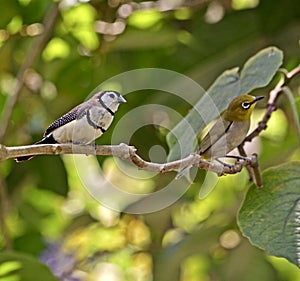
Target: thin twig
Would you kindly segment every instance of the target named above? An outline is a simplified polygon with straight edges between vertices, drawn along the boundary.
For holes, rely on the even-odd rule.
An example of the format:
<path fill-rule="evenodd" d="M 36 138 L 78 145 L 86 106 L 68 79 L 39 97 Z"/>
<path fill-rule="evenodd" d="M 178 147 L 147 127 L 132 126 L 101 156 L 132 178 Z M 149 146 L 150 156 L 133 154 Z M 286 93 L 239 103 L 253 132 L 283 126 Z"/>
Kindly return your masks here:
<path fill-rule="evenodd" d="M 300 72 L 300 64 L 289 72 L 284 69 L 280 71 L 283 75 L 279 81 L 274 88 L 270 92 L 269 98 L 265 114 L 254 131 L 249 134 L 238 148 L 241 155 L 245 156 L 246 154 L 244 148 L 243 148 L 246 142 L 250 142 L 256 137 L 264 130 L 267 128 L 267 124 L 272 114 L 277 108 L 276 103 L 280 95 L 284 92 L 288 93 L 290 102 L 293 106 L 291 99 L 291 94 L 289 89 L 286 85 L 289 83 L 292 78 Z M 246 166 L 248 171 L 249 175 L 251 181 L 255 180 L 257 187 L 261 188 L 263 184 L 262 181 L 261 174 L 259 168 L 258 161 L 254 161 L 251 165 Z M 299 121 L 298 116 L 294 116 L 297 128 L 299 127 Z M 296 111 L 295 108 L 292 110 Z M 298 130 L 299 135 L 299 128 Z"/>
<path fill-rule="evenodd" d="M 254 183 L 256 184 L 257 188 L 261 188 L 263 187 L 263 183 L 261 173 L 259 167 L 259 163 L 257 159 L 257 154 L 253 154 L 253 157 L 255 157 L 256 161 L 251 161 L 253 162 L 249 165 L 252 169 L 254 173 L 254 178 L 255 182 Z"/>
<path fill-rule="evenodd" d="M 253 181 L 254 180 L 253 169 L 249 166 L 246 167 L 246 168 L 248 172 L 249 176 L 249 181 Z M 238 150 L 241 156 L 246 157 L 247 155 L 245 150 L 243 146 L 239 145 L 241 146 L 238 146 Z"/>
<path fill-rule="evenodd" d="M 33 64 L 37 57 L 39 56 L 48 40 L 51 33 L 55 25 L 58 14 L 58 7 L 57 3 L 53 3 L 49 11 L 45 17 L 43 25 L 44 26 L 44 30 L 42 34 L 36 38 L 29 50 L 24 62 L 20 68 L 16 78 L 16 83 L 12 93 L 8 97 L 5 104 L 2 114 L 1 118 L 0 137 L 0 144 L 4 140 L 7 133 L 7 129 L 9 124 L 14 107 L 19 97 L 25 81 L 26 70 L 30 68 Z"/>
<path fill-rule="evenodd" d="M 261 132 L 267 128 L 267 124 L 272 114 L 277 108 L 276 102 L 283 91 L 283 89 L 290 81 L 293 77 L 299 73 L 300 73 L 300 63 L 299 65 L 289 72 L 285 73 L 283 77 L 282 77 L 274 88 L 270 93 L 268 102 L 265 114 L 263 118 L 259 123 L 255 130 L 247 136 L 241 145 L 242 146 L 243 146 L 245 142 L 251 142 L 253 138 L 257 137 Z"/>

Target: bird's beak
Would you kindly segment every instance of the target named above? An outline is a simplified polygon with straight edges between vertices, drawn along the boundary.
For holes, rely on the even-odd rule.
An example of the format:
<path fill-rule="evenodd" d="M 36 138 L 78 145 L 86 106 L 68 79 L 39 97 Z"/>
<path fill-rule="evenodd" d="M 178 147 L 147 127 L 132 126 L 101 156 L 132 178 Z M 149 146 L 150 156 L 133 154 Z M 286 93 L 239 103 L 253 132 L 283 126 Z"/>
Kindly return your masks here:
<path fill-rule="evenodd" d="M 125 99 L 121 94 L 118 98 L 118 103 L 122 104 L 120 103 L 126 103 L 126 100 Z"/>
<path fill-rule="evenodd" d="M 255 97 L 253 101 L 250 103 L 253 104 L 260 100 L 264 98 L 264 96 L 258 96 L 256 97 Z"/>

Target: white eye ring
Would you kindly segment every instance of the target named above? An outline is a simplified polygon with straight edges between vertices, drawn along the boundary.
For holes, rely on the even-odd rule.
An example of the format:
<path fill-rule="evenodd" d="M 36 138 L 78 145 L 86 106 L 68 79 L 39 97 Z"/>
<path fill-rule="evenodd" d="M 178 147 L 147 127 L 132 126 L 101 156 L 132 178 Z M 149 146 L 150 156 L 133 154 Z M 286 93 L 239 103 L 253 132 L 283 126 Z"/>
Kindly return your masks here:
<path fill-rule="evenodd" d="M 243 102 L 242 105 L 243 109 L 249 109 L 251 105 L 251 103 L 247 102 Z"/>

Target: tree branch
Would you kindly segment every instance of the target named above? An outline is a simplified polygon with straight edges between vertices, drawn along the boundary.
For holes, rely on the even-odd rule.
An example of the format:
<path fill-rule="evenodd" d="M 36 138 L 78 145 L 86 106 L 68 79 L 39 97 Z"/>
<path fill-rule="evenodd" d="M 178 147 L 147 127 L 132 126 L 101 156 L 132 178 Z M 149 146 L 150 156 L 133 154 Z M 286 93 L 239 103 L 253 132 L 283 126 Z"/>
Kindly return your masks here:
<path fill-rule="evenodd" d="M 289 72 L 286 72 L 282 71 L 283 75 L 273 90 L 271 90 L 269 97 L 265 114 L 263 118 L 259 123 L 257 127 L 252 133 L 247 136 L 241 145 L 242 146 L 243 146 L 245 142 L 251 142 L 253 138 L 257 137 L 261 132 L 267 128 L 267 124 L 272 114 L 277 108 L 277 107 L 276 103 L 279 97 L 284 91 L 283 91 L 292 78 L 300 72 L 300 63 L 299 65 Z"/>
<path fill-rule="evenodd" d="M 276 103 L 279 97 L 282 93 L 286 92 L 287 85 L 294 76 L 300 72 L 300 64 L 289 72 L 284 69 L 280 70 L 283 75 L 279 81 L 274 88 L 270 93 L 265 114 L 254 131 L 250 133 L 240 145 L 239 144 L 238 150 L 242 156 L 246 156 L 245 150 L 243 148 L 246 142 L 250 142 L 256 137 L 264 130 L 267 128 L 267 124 L 272 114 L 277 108 Z M 247 165 L 246 167 L 249 173 L 250 181 L 255 181 L 257 187 L 262 187 L 262 181 L 261 174 L 259 168 L 258 161 L 252 165 Z M 299 128 L 298 120 L 297 118 L 295 121 Z"/>
<path fill-rule="evenodd" d="M 245 165 L 250 173 L 250 179 L 254 179 L 258 187 L 262 187 L 262 183 L 256 153 L 249 157 L 246 156 L 243 146 L 246 141 L 250 141 L 255 137 L 259 135 L 259 133 L 267 127 L 267 123 L 273 111 L 276 110 L 276 102 L 286 83 L 295 75 L 300 72 L 300 65 L 284 76 L 288 79 L 281 78 L 275 88 L 271 91 L 267 108 L 264 118 L 258 125 L 258 126 L 244 141 L 239 147 L 239 151 L 243 156 L 243 158 L 237 160 L 234 165 L 224 165 L 211 162 L 201 159 L 200 155 L 196 153 L 193 153 L 182 159 L 165 163 L 155 163 L 146 161 L 137 154 L 135 147 L 124 144 L 114 145 L 104 145 L 100 146 L 96 145 L 84 145 L 62 144 L 48 144 L 7 147 L 3 145 L 0 145 L 0 161 L 21 156 L 31 155 L 52 154 L 77 154 L 96 155 L 115 156 L 123 159 L 128 160 L 140 169 L 153 172 L 165 173 L 171 171 L 182 170 L 188 167 L 196 166 L 202 169 L 214 172 L 219 176 L 227 174 L 234 174 L 240 172 Z"/>
<path fill-rule="evenodd" d="M 226 166 L 204 160 L 199 154 L 194 153 L 182 159 L 165 163 L 155 163 L 146 161 L 136 154 L 136 148 L 125 144 L 113 145 L 84 145 L 62 144 L 41 144 L 37 145 L 33 145 L 9 147 L 0 144 L 0 161 L 4 161 L 11 158 L 28 155 L 61 154 L 82 154 L 91 155 L 114 156 L 126 160 L 128 160 L 140 169 L 153 172 L 165 173 L 192 166 L 197 166 L 202 169 L 209 170 L 218 174 L 218 176 L 237 173 L 241 171 L 242 167 L 249 165 L 252 167 L 256 165 L 257 160 L 255 155 L 238 160 L 235 165 L 229 166 L 231 165 Z"/>

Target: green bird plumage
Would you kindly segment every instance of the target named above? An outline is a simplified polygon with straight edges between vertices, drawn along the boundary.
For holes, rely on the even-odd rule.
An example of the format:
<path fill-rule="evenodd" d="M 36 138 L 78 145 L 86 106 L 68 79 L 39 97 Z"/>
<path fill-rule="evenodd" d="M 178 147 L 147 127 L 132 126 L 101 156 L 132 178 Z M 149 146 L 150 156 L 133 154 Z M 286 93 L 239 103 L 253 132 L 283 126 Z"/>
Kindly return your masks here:
<path fill-rule="evenodd" d="M 245 94 L 234 98 L 227 108 L 216 121 L 216 122 L 213 126 L 209 131 L 202 141 L 198 153 L 205 159 L 214 159 L 225 156 L 231 151 L 242 143 L 246 136 L 250 127 L 250 120 L 251 114 L 254 108 L 257 101 L 261 100 L 264 97 L 262 96 L 255 97 L 250 95 Z"/>

